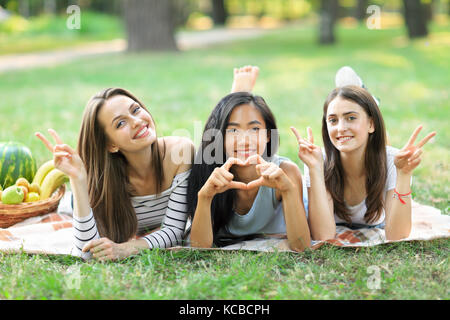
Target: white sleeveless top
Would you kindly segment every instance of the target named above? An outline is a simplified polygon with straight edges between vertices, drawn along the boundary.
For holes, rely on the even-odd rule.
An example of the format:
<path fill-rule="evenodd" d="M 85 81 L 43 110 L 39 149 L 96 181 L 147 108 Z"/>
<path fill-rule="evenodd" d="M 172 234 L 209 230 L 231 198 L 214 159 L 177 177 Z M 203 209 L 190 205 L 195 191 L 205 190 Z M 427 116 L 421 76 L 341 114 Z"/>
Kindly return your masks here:
<path fill-rule="evenodd" d="M 377 221 L 372 222 L 368 223 L 364 220 L 364 216 L 367 211 L 365 199 L 362 202 L 356 205 L 352 206 L 347 205 L 351 218 L 352 224 L 372 226 L 380 224 L 384 222 L 385 218 L 385 212 L 382 208 L 382 213 Z M 384 201 L 388 191 L 394 189 L 396 184 L 396 168 L 394 164 L 394 158 L 396 154 L 399 150 L 390 146 L 386 146 L 387 166 L 387 177 L 385 187 L 385 193 L 383 196 Z M 304 199 L 306 194 L 307 199 L 307 191 L 305 189 L 310 187 L 310 180 L 309 169 L 307 165 L 304 165 L 304 170 L 303 183 L 306 188 L 304 188 Z M 334 217 L 336 223 L 346 223 L 346 221 L 340 218 L 335 214 Z M 322 149 L 324 160 L 326 157 L 325 151 L 326 150 Z"/>

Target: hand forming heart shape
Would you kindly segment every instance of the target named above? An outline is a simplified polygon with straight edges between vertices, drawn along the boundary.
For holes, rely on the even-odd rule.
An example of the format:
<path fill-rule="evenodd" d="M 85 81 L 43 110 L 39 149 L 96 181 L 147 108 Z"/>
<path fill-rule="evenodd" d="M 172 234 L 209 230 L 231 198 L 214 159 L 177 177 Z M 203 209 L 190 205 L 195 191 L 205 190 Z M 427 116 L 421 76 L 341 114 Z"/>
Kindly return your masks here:
<path fill-rule="evenodd" d="M 261 186 L 265 186 L 282 190 L 288 186 L 289 180 L 284 171 L 275 164 L 264 160 L 260 155 L 254 155 L 243 161 L 236 158 L 230 158 L 220 167 L 214 169 L 214 170 L 201 190 L 203 194 L 209 197 L 213 197 L 215 194 L 223 192 L 230 189 L 234 189 L 249 190 Z M 239 181 L 233 181 L 234 175 L 229 170 L 234 165 L 243 166 L 256 165 L 256 172 L 260 177 L 257 179 L 248 183 L 247 184 Z"/>
<path fill-rule="evenodd" d="M 242 167 L 250 166 L 255 165 L 265 165 L 265 167 L 270 164 L 263 159 L 260 155 L 252 155 L 244 161 L 240 159 L 231 157 L 227 159 L 227 161 L 223 164 L 221 168 L 229 172 L 232 166 L 234 165 Z M 231 188 L 247 190 L 252 189 L 261 185 L 256 182 L 260 182 L 261 177 L 257 179 L 246 183 L 238 181 L 231 181 L 232 185 Z M 257 170 L 257 174 L 261 175 L 261 171 Z"/>

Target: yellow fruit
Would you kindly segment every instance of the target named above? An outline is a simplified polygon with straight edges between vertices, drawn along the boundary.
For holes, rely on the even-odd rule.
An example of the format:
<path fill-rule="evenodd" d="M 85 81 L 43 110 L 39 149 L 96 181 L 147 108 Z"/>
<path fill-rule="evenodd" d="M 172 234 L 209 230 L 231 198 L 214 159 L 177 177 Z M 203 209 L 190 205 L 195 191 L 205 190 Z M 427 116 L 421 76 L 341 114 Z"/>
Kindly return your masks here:
<path fill-rule="evenodd" d="M 22 189 L 24 195 L 23 198 L 22 202 L 24 202 L 25 201 L 28 194 L 28 190 L 25 186 L 21 185 L 17 186 Z"/>
<path fill-rule="evenodd" d="M 58 169 L 52 169 L 46 176 L 43 181 L 41 185 L 41 193 L 40 197 L 42 201 L 49 198 L 55 190 L 65 182 L 68 181 L 68 177 L 63 172 Z"/>
<path fill-rule="evenodd" d="M 15 182 L 16 186 L 22 186 L 26 188 L 27 190 L 28 191 L 30 187 L 30 184 L 26 178 L 20 177 L 22 178 L 17 179 L 16 184 Z"/>
<path fill-rule="evenodd" d="M 36 183 L 40 186 L 42 186 L 43 181 L 46 176 L 50 171 L 54 169 L 54 165 L 53 160 L 49 160 L 40 166 L 36 173 L 32 182 L 35 183 Z"/>
<path fill-rule="evenodd" d="M 31 184 L 29 188 L 29 189 L 30 192 L 34 192 L 40 194 L 41 194 L 41 190 L 39 185 L 38 184 L 34 182 L 34 183 Z"/>
<path fill-rule="evenodd" d="M 38 193 L 34 192 L 30 192 L 30 194 L 29 192 L 26 198 L 26 201 L 24 202 L 32 202 L 39 201 L 40 199 L 40 197 Z"/>
<path fill-rule="evenodd" d="M 0 202 L 1 200 L 2 190 L 0 190 Z"/>

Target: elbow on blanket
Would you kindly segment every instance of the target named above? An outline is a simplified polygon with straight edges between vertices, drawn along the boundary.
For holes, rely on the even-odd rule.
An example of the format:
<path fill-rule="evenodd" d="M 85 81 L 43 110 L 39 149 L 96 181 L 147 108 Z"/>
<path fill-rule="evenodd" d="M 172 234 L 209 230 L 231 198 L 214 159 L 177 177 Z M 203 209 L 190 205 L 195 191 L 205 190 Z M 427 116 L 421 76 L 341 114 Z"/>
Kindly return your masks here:
<path fill-rule="evenodd" d="M 323 232 L 314 234 L 313 239 L 317 241 L 323 241 L 336 238 L 335 237 L 335 233 L 336 235 L 335 229 L 334 231 L 328 232 Z"/>
<path fill-rule="evenodd" d="M 190 242 L 191 247 L 196 248 L 211 248 L 212 246 L 212 242 L 208 242 L 204 241 L 205 242 L 200 241 L 196 241 L 191 239 L 191 244 Z"/>
<path fill-rule="evenodd" d="M 92 259 L 92 254 L 90 251 L 86 252 L 81 252 L 83 251 L 79 250 L 74 244 L 71 251 L 71 255 L 78 257 L 86 261 Z"/>
<path fill-rule="evenodd" d="M 411 225 L 394 226 L 390 223 L 386 223 L 385 230 L 385 237 L 387 241 L 393 241 L 405 239 L 409 237 L 411 232 Z"/>
<path fill-rule="evenodd" d="M 334 239 L 336 236 L 336 227 L 333 223 L 333 225 L 326 229 L 318 230 L 312 230 L 311 228 L 311 236 L 313 240 L 318 241 L 323 241 L 331 239 Z"/>
<path fill-rule="evenodd" d="M 306 248 L 310 248 L 311 244 L 311 240 L 308 236 L 308 239 L 303 239 L 305 238 L 301 237 L 293 241 L 288 241 L 290 249 L 297 252 L 303 252 Z"/>
<path fill-rule="evenodd" d="M 410 231 L 406 232 L 397 233 L 393 233 L 389 232 L 386 230 L 385 234 L 386 236 L 386 240 L 389 241 L 395 241 L 405 239 L 409 237 L 410 233 Z"/>

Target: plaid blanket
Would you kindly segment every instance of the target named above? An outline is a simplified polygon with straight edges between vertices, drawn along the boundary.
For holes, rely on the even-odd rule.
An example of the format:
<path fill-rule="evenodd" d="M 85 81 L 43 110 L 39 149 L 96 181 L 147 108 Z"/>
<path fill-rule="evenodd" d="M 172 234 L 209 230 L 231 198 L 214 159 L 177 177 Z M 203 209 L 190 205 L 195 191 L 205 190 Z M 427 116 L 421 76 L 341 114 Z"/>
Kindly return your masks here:
<path fill-rule="evenodd" d="M 0 252 L 23 252 L 37 254 L 75 255 L 73 249 L 72 218 L 70 214 L 64 213 L 59 208 L 57 212 L 51 213 L 41 216 L 30 218 L 5 229 L 0 229 Z M 399 241 L 428 240 L 450 237 L 450 216 L 441 214 L 439 209 L 413 202 L 412 220 L 413 224 L 411 233 L 409 237 Z M 376 228 L 352 230 L 346 227 L 338 226 L 336 238 L 325 241 L 313 241 L 312 248 L 317 249 L 326 243 L 342 247 L 364 247 L 384 244 L 394 241 L 386 241 L 383 229 Z M 209 250 L 245 250 L 270 252 L 277 251 L 290 251 L 285 237 L 265 237 L 242 242 L 225 247 L 208 249 Z M 197 250 L 189 247 L 176 247 L 169 250 L 191 249 Z"/>

